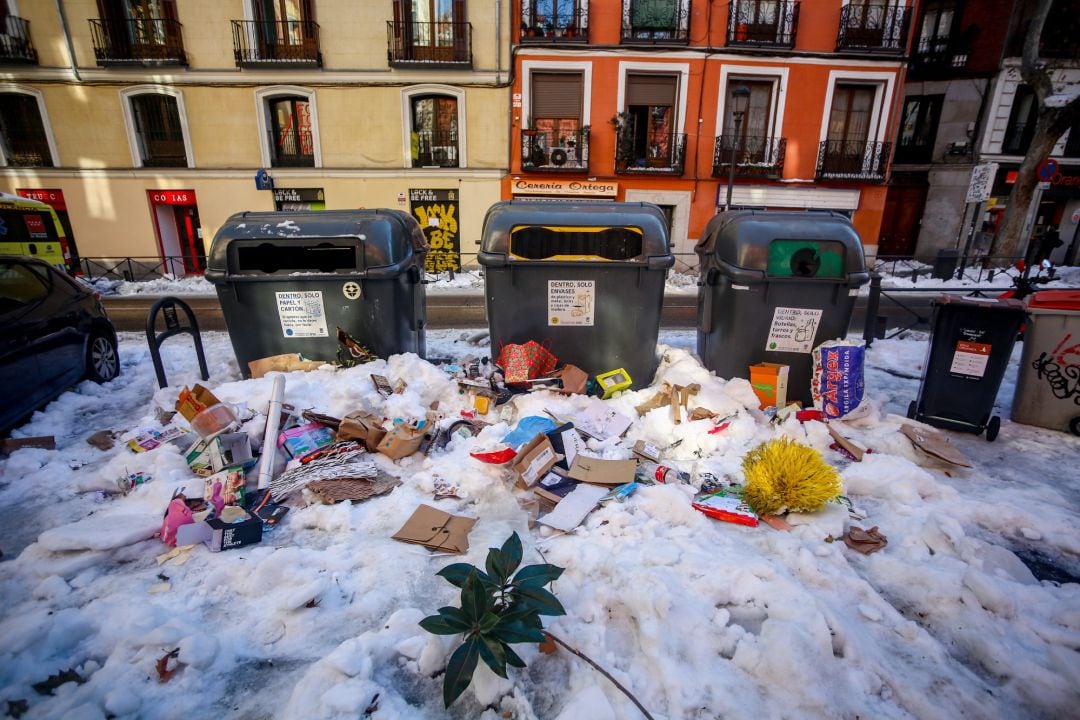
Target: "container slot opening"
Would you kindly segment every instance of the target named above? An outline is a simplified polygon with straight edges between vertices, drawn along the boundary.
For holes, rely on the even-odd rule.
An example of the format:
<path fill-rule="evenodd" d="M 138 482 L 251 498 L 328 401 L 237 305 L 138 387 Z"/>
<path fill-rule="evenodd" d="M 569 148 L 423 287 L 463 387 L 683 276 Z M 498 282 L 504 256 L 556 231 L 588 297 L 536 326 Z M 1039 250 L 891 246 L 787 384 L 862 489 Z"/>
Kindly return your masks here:
<path fill-rule="evenodd" d="M 578 259 L 616 261 L 640 259 L 643 245 L 643 234 L 640 229 L 631 227 L 570 227 L 520 226 L 512 229 L 510 240 L 510 253 L 513 257 L 530 260 L 565 259 Z"/>
<path fill-rule="evenodd" d="M 357 269 L 357 248 L 353 246 L 339 246 L 324 242 L 316 245 L 280 245 L 267 242 L 256 245 L 242 245 L 237 248 L 237 271 L 242 272 L 258 271 L 265 273 L 274 273 L 281 270 L 302 271 L 332 272 Z"/>
<path fill-rule="evenodd" d="M 767 273 L 768 277 L 789 278 L 843 278 L 845 267 L 845 249 L 842 243 L 834 241 L 774 240 L 769 245 L 767 265 Z"/>

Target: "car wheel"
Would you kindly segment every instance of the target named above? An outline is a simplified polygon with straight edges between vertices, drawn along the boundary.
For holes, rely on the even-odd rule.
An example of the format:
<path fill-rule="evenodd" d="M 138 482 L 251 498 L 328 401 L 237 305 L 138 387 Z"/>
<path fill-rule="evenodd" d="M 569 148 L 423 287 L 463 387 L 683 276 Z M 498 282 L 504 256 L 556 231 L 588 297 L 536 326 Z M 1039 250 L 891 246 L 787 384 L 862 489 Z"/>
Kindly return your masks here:
<path fill-rule="evenodd" d="M 87 370 L 87 377 L 95 382 L 100 383 L 108 382 L 116 378 L 119 374 L 119 361 L 118 352 L 115 340 L 109 335 L 99 330 L 94 330 L 91 335 L 88 345 Z"/>

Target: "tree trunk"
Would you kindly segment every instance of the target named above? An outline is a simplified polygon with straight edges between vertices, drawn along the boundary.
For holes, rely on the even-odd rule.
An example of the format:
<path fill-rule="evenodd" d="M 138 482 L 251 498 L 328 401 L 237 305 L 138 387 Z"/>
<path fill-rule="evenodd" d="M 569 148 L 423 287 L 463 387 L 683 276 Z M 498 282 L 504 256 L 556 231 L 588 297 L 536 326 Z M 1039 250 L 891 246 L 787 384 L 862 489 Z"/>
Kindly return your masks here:
<path fill-rule="evenodd" d="M 1024 256 L 1031 238 L 1022 238 L 1023 227 L 1039 180 L 1036 174 L 1037 169 L 1050 154 L 1059 138 L 1061 133 L 1054 134 L 1046 113 L 1039 113 L 1035 131 L 1030 146 L 1018 171 L 1016 179 L 1006 203 L 1006 207 L 1002 224 L 991 249 L 990 255 L 1005 258 Z M 1009 264 L 1006 260 L 995 264 Z"/>

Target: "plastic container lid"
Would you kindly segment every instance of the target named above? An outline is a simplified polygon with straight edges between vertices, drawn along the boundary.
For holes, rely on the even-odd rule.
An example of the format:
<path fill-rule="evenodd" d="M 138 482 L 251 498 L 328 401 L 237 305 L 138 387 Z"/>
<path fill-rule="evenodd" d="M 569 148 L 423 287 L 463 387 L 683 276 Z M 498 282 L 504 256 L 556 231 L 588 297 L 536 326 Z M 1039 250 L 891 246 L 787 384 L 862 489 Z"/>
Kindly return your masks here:
<path fill-rule="evenodd" d="M 1080 312 L 1080 290 L 1047 290 L 1035 293 L 1029 298 L 1028 307 L 1032 309 L 1054 309 Z"/>

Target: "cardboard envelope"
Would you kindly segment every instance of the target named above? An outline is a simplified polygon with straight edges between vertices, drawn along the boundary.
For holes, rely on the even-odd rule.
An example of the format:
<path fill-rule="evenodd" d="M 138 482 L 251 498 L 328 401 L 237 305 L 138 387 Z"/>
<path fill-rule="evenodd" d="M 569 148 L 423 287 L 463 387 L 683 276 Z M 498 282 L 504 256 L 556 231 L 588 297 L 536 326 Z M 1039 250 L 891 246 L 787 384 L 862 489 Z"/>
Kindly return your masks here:
<path fill-rule="evenodd" d="M 422 503 L 404 525 L 392 538 L 404 542 L 423 545 L 430 550 L 460 554 L 468 551 L 468 535 L 477 519 L 453 515 Z"/>

